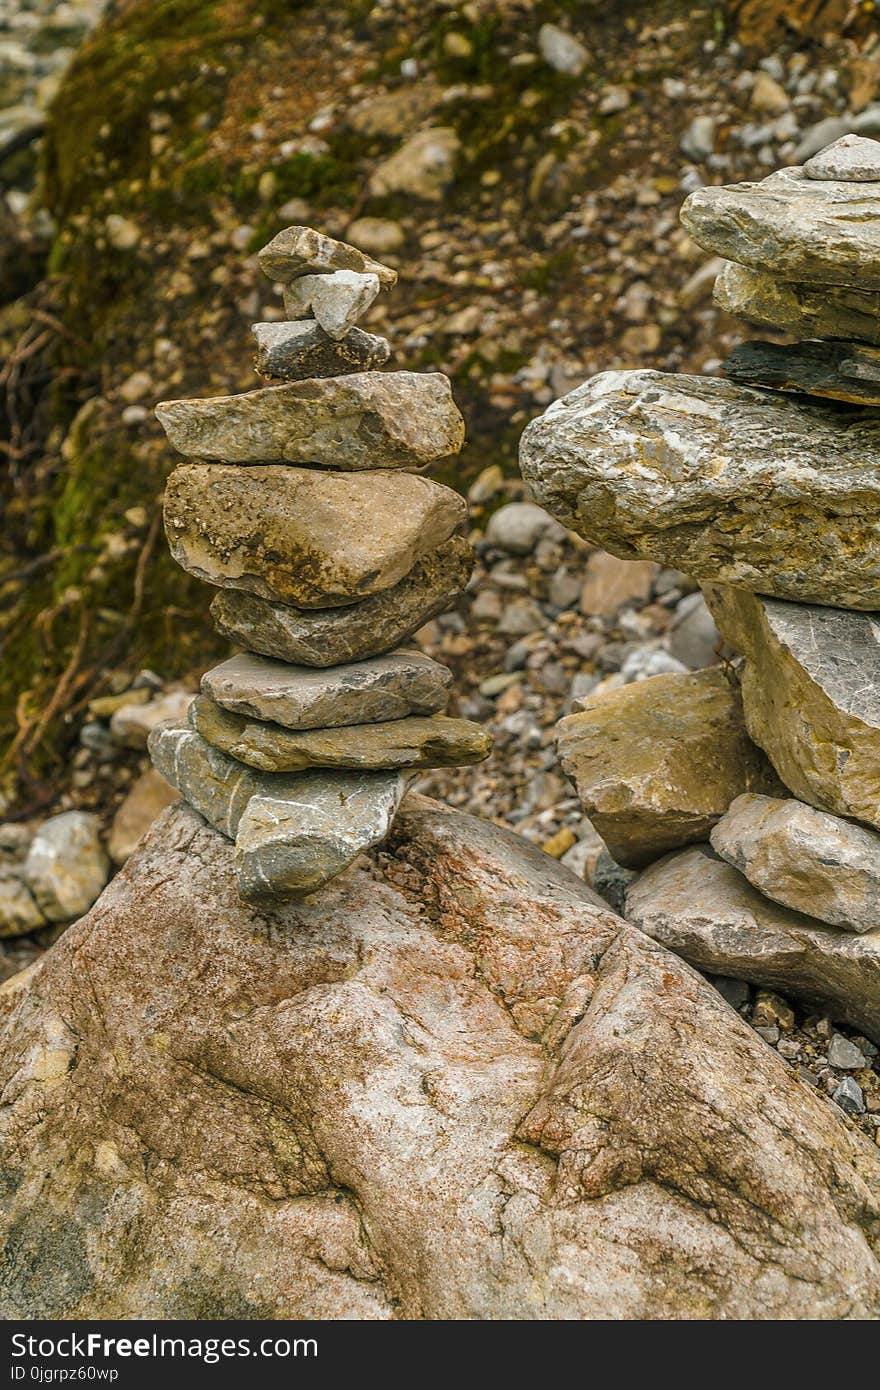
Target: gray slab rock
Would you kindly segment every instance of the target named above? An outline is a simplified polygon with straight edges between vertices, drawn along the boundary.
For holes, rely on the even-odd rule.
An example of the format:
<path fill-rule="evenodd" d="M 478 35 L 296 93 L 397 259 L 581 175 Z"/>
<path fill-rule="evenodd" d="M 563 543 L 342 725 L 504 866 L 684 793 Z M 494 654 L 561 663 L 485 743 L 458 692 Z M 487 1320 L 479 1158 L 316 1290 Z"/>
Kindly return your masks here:
<path fill-rule="evenodd" d="M 89 910 L 106 884 L 110 870 L 110 862 L 101 840 L 99 817 L 83 811 L 71 810 L 49 818 L 39 828 L 31 844 L 23 866 L 22 875 L 38 907 L 48 920 L 53 922 L 73 920 Z"/>
<path fill-rule="evenodd" d="M 285 661 L 322 668 L 379 654 L 410 638 L 425 622 L 452 607 L 465 589 L 474 565 L 474 550 L 462 536 L 454 536 L 423 557 L 397 584 L 347 607 L 308 611 L 278 604 L 241 591 L 221 590 L 213 600 L 210 613 L 220 634 L 253 651 Z"/>
<path fill-rule="evenodd" d="M 257 343 L 256 370 L 263 376 L 294 381 L 318 377 L 328 377 L 368 371 L 381 367 L 390 359 L 390 347 L 387 339 L 353 328 L 338 340 L 332 339 L 312 320 L 297 322 L 263 322 L 252 325 L 252 331 Z"/>
<path fill-rule="evenodd" d="M 853 134 L 847 134 L 836 140 L 814 155 L 803 164 L 803 172 L 809 179 L 857 182 L 880 182 L 880 141 Z"/>
<path fill-rule="evenodd" d="M 714 851 L 744 874 L 750 883 L 771 899 L 828 924 L 858 933 L 880 929 L 880 834 L 793 799 L 784 800 L 753 794 L 739 796 L 709 835 Z"/>
<path fill-rule="evenodd" d="M 174 469 L 166 485 L 164 510 L 167 539 L 174 559 L 193 575 L 222 588 L 242 589 L 268 599 L 306 609 L 344 606 L 392 587 L 406 575 L 420 558 L 444 542 L 467 518 L 465 499 L 448 488 L 418 475 L 385 471 L 350 473 L 273 466 L 246 468 L 191 463 Z"/>
<path fill-rule="evenodd" d="M 773 987 L 829 1009 L 833 1016 L 854 1025 L 871 1038 L 880 1039 L 880 929 L 859 935 L 834 928 L 772 902 L 751 885 L 742 874 L 701 845 L 659 861 L 645 870 L 627 893 L 626 916 L 636 926 L 702 971 L 745 979 L 751 983 Z"/>
<path fill-rule="evenodd" d="M 355 866 L 304 901 L 256 909 L 238 897 L 233 847 L 184 805 L 165 812 L 85 922 L 69 930 L 33 970 L 0 991 L 4 1034 L 0 1081 L 8 1101 L 0 1117 L 7 1179 L 0 1197 L 0 1315 L 7 1319 L 200 1318 L 505 1320 L 870 1319 L 880 1316 L 880 1158 L 875 1148 L 793 1073 L 693 970 L 599 905 L 588 887 L 517 834 L 411 796 L 402 805 L 383 856 Z"/>
<path fill-rule="evenodd" d="M 259 253 L 259 262 L 262 270 L 270 279 L 286 284 L 300 276 L 321 273 L 327 274 L 340 270 L 348 270 L 363 274 L 375 275 L 386 289 L 397 283 L 397 272 L 348 244 L 330 237 L 311 228 L 297 225 L 289 227 L 278 233 Z"/>
<path fill-rule="evenodd" d="M 453 672 L 417 650 L 400 650 L 382 656 L 321 670 L 296 666 L 248 653 L 239 654 L 206 672 L 201 679 L 201 692 L 232 713 L 273 722 L 289 729 L 313 729 L 401 719 L 409 715 L 431 715 L 446 707 Z"/>
<path fill-rule="evenodd" d="M 880 446 L 880 416 L 870 410 L 841 416 L 837 407 L 779 396 L 718 379 L 644 371 L 604 372 L 552 405 L 526 428 L 520 443 L 520 466 L 538 501 L 565 524 L 622 558 L 650 558 L 703 580 L 718 581 L 788 599 L 865 609 L 880 607 L 880 480 L 875 463 Z"/>
<path fill-rule="evenodd" d="M 799 167 L 779 170 L 758 183 L 701 187 L 689 195 L 681 210 L 681 220 L 690 235 L 704 249 L 756 270 L 769 271 L 785 280 L 852 287 L 861 290 L 880 290 L 880 184 L 817 180 L 807 177 Z"/>
<path fill-rule="evenodd" d="M 853 339 L 875 345 L 880 344 L 880 292 L 841 287 L 819 286 L 782 280 L 777 277 L 728 262 L 715 281 L 714 300 L 724 311 L 753 323 L 802 337 Z"/>
<path fill-rule="evenodd" d="M 339 270 L 330 274 L 306 275 L 295 279 L 283 288 L 285 311 L 290 319 L 298 320 L 312 317 L 331 339 L 341 339 L 354 327 L 376 298 L 380 290 L 380 283 L 376 274 L 365 274 L 350 270 Z"/>
<path fill-rule="evenodd" d="M 809 341 L 786 345 L 753 339 L 735 348 L 723 363 L 723 370 L 734 380 L 780 391 L 801 393 L 861 405 L 880 406 L 880 348 L 871 348 L 855 342 L 835 341 L 831 342 Z M 847 425 L 844 417 L 840 427 Z"/>
<path fill-rule="evenodd" d="M 337 469 L 417 468 L 459 452 L 464 441 L 464 423 L 453 399 L 449 379 L 439 372 L 361 372 L 333 378 L 298 381 L 231 396 L 161 402 L 154 411 L 174 448 L 191 457 L 237 463 L 309 463 Z"/>
<path fill-rule="evenodd" d="M 386 840 L 404 792 L 405 780 L 400 773 L 366 772 L 315 774 L 301 778 L 297 794 L 280 799 L 259 794 L 250 800 L 240 821 L 236 837 L 236 880 L 241 897 L 251 902 L 304 896 L 314 892 L 349 867 L 359 855 Z"/>
<path fill-rule="evenodd" d="M 750 736 L 767 754 L 786 786 L 801 800 L 880 829 L 880 621 L 877 614 L 786 603 L 723 586 L 706 586 L 705 595 L 719 627 L 731 646 L 747 658 L 742 676 L 743 707 Z"/>
<path fill-rule="evenodd" d="M 468 720 L 438 716 L 427 718 L 415 716 L 372 724 L 358 724 L 337 728 L 293 730 L 230 712 L 203 696 L 197 696 L 190 711 L 189 721 L 208 743 L 252 767 L 271 772 L 293 772 L 314 767 L 334 767 L 358 769 L 423 768 L 468 765 L 484 760 L 492 750 L 492 738 L 480 725 Z"/>

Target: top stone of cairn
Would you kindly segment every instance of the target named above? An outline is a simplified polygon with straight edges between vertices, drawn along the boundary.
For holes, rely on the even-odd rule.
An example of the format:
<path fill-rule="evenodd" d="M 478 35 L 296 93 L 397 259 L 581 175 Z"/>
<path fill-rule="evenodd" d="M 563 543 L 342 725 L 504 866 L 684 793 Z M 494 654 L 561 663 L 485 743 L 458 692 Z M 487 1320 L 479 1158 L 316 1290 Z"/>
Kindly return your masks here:
<path fill-rule="evenodd" d="M 287 284 L 301 276 L 317 274 L 329 274 L 342 270 L 375 275 L 383 287 L 390 288 L 397 282 L 397 272 L 350 245 L 305 226 L 291 226 L 278 233 L 259 253 L 259 263 L 264 273 L 272 280 Z"/>
<path fill-rule="evenodd" d="M 861 182 L 880 182 L 880 142 L 857 135 L 850 134 L 842 137 L 817 153 L 803 164 L 803 172 L 810 179 L 828 181 Z"/>

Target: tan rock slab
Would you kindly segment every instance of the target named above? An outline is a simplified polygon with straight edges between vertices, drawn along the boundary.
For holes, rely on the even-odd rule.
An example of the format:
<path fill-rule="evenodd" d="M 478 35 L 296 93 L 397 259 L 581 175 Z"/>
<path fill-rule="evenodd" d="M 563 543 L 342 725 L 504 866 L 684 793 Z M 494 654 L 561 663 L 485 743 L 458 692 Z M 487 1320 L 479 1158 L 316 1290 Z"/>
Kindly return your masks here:
<path fill-rule="evenodd" d="M 746 734 L 739 691 L 717 667 L 695 673 L 659 675 L 595 696 L 582 697 L 582 711 L 562 719 L 557 727 L 557 747 L 563 769 L 574 783 L 586 813 L 618 864 L 640 866 L 675 848 L 705 839 L 737 795 L 750 790 L 777 792 L 780 786 L 766 760 Z"/>
<path fill-rule="evenodd" d="M 178 800 L 180 793 L 154 767 L 149 767 L 137 778 L 117 809 L 112 822 L 108 845 L 110 856 L 116 865 L 124 864 L 161 811 Z"/>
<path fill-rule="evenodd" d="M 328 236 L 311 228 L 297 225 L 286 228 L 275 236 L 259 253 L 259 262 L 262 270 L 271 279 L 286 284 L 299 276 L 320 273 L 328 274 L 342 269 L 377 276 L 383 287 L 390 288 L 397 282 L 397 272 L 348 244 Z"/>
<path fill-rule="evenodd" d="M 880 291 L 869 291 L 861 288 L 817 285 L 786 281 L 771 275 L 728 262 L 716 279 L 714 293 L 715 302 L 727 312 L 750 322 L 804 338 L 828 338 L 853 339 L 876 345 L 880 344 Z"/>
<path fill-rule="evenodd" d="M 216 586 L 243 590 L 277 602 L 308 609 L 344 606 L 398 584 L 420 559 L 443 542 L 467 519 L 465 499 L 448 488 L 421 476 L 380 470 L 360 474 L 278 466 L 243 468 L 222 465 L 192 464 L 179 466 L 168 479 L 165 496 L 165 526 L 172 555 L 187 571 Z"/>
<path fill-rule="evenodd" d="M 635 603 L 642 604 L 650 600 L 653 583 L 661 567 L 651 561 L 627 561 L 600 550 L 592 553 L 587 559 L 585 577 L 579 600 L 580 612 L 589 615 L 614 615 L 625 605 Z"/>
<path fill-rule="evenodd" d="M 231 396 L 161 402 L 155 412 L 173 447 L 189 457 L 237 463 L 267 464 L 275 462 L 308 463 L 338 469 L 417 468 L 460 451 L 464 438 L 464 423 L 452 397 L 449 379 L 441 373 L 363 372 L 337 377 L 292 382 Z"/>

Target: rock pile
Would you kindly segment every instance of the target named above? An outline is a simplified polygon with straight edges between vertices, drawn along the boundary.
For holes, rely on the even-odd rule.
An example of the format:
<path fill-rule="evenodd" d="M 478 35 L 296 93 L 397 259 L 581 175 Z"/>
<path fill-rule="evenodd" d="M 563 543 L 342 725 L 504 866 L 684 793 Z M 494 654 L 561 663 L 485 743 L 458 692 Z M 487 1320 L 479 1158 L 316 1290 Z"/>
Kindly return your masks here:
<path fill-rule="evenodd" d="M 643 371 L 604 372 L 550 407 L 522 436 L 522 470 L 538 500 L 567 525 L 619 556 L 672 564 L 698 578 L 722 636 L 745 659 L 741 667 L 653 677 L 635 687 L 584 698 L 559 727 L 560 756 L 597 828 L 622 865 L 648 866 L 629 888 L 626 912 L 635 923 L 703 969 L 789 990 L 880 1038 L 880 749 L 880 536 L 876 462 L 880 437 L 880 142 L 847 135 L 797 168 L 783 169 L 757 184 L 699 188 L 686 201 L 681 220 L 700 246 L 727 259 L 715 285 L 718 302 L 745 318 L 810 340 L 745 343 L 728 358 L 726 380 Z M 876 1072 L 858 1072 L 837 1099 L 845 1110 L 880 1112 Z M 862 1057 L 877 1055 L 867 1039 Z"/>
<path fill-rule="evenodd" d="M 388 342 L 356 326 L 382 288 L 392 288 L 398 274 L 354 247 L 298 225 L 278 234 L 259 254 L 265 275 L 282 284 L 288 321 L 254 324 L 259 372 L 282 383 L 234 396 L 160 403 L 156 412 L 172 444 L 190 459 L 171 474 L 165 496 L 166 534 L 177 563 L 219 589 L 211 611 L 220 632 L 245 649 L 206 674 L 184 722 L 156 728 L 148 744 L 156 767 L 212 825 L 237 843 L 238 889 L 246 899 L 309 894 L 387 836 L 410 770 L 467 764 L 487 758 L 492 742 L 478 724 L 444 715 L 452 672 L 402 643 L 461 594 L 472 570 L 472 549 L 457 532 L 467 516 L 463 497 L 420 473 L 428 465 L 460 451 L 465 429 L 445 375 L 377 370 L 391 356 Z"/>

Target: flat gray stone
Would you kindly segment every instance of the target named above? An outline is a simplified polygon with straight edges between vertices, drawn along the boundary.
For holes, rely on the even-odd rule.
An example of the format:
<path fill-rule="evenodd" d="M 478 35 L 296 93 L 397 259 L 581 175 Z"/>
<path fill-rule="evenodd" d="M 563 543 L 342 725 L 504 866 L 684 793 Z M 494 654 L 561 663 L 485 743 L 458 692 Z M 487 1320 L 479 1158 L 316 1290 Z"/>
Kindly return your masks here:
<path fill-rule="evenodd" d="M 880 405 L 880 348 L 871 348 L 855 342 L 835 341 L 807 341 L 790 344 L 753 340 L 736 347 L 723 364 L 724 371 L 736 381 L 786 392 L 793 392 L 869 406 Z"/>
<path fill-rule="evenodd" d="M 297 225 L 289 227 L 278 233 L 259 253 L 259 263 L 264 273 L 271 279 L 285 284 L 300 276 L 346 270 L 375 275 L 384 287 L 391 288 L 397 281 L 397 272 L 347 243 L 332 238 L 311 228 Z"/>
<path fill-rule="evenodd" d="M 307 275 L 296 278 L 283 288 L 285 311 L 291 319 L 298 320 L 312 317 L 331 339 L 343 338 L 370 307 L 380 291 L 380 282 L 376 274 L 365 274 L 350 270 L 339 270 L 329 274 Z"/>
<path fill-rule="evenodd" d="M 261 794 L 251 799 L 238 825 L 235 864 L 239 894 L 247 901 L 296 898 L 312 893 L 352 864 L 360 854 L 386 840 L 405 788 L 405 780 L 400 773 L 369 772 L 365 773 L 333 773 L 301 777 L 298 793 L 281 799 Z"/>
<path fill-rule="evenodd" d="M 756 183 L 702 187 L 691 193 L 681 209 L 681 220 L 692 238 L 706 250 L 741 264 L 793 281 L 855 287 L 860 290 L 880 289 L 880 185 L 807 178 L 801 168 L 785 168 Z"/>
<path fill-rule="evenodd" d="M 880 624 L 877 614 L 781 602 L 724 586 L 705 586 L 706 600 L 724 637 L 746 659 L 742 680 L 744 714 L 750 737 L 764 749 L 786 786 L 801 800 L 880 828 Z"/>
<path fill-rule="evenodd" d="M 809 179 L 856 182 L 880 182 L 880 141 L 853 134 L 847 134 L 830 144 L 806 161 L 803 166 L 803 172 Z"/>
<path fill-rule="evenodd" d="M 801 337 L 853 339 L 875 345 L 880 344 L 880 292 L 840 287 L 810 285 L 782 280 L 772 275 L 727 262 L 715 282 L 714 300 L 726 312 L 761 326 L 770 327 Z"/>
<path fill-rule="evenodd" d="M 202 675 L 201 691 L 216 703 L 236 714 L 271 721 L 290 729 L 314 729 L 401 719 L 409 715 L 431 715 L 446 707 L 453 672 L 418 651 L 401 650 L 360 662 L 320 670 L 296 666 L 249 653 L 238 654 Z"/>
<path fill-rule="evenodd" d="M 774 901 L 828 924 L 858 933 L 880 928 L 880 834 L 793 799 L 782 800 L 748 793 L 737 798 L 709 836 L 714 851 L 745 875 L 751 884 Z"/>
<path fill-rule="evenodd" d="M 425 622 L 452 607 L 465 589 L 473 568 L 474 551 L 463 536 L 454 536 L 420 559 L 398 584 L 347 607 L 308 611 L 274 603 L 242 591 L 220 590 L 211 604 L 211 615 L 220 634 L 253 651 L 288 662 L 322 668 L 363 659 L 391 649 L 412 636 Z"/>
<path fill-rule="evenodd" d="M 427 768 L 466 765 L 483 761 L 492 751 L 492 738 L 480 725 L 467 720 L 438 715 L 432 718 L 410 717 L 374 724 L 359 724 L 336 728 L 295 730 L 227 711 L 206 697 L 197 696 L 189 713 L 190 724 L 214 747 L 252 767 L 269 772 L 293 772 L 316 767 L 359 769 Z"/>
<path fill-rule="evenodd" d="M 295 381 L 317 377 L 342 375 L 372 370 L 384 365 L 390 358 L 390 347 L 386 339 L 354 328 L 337 341 L 333 340 L 312 320 L 265 322 L 252 325 L 252 332 L 257 342 L 256 370 L 263 376 Z"/>
<path fill-rule="evenodd" d="M 49 818 L 39 828 L 30 846 L 22 871 L 22 876 L 40 910 L 49 921 L 56 922 L 76 919 L 89 910 L 103 889 L 109 876 L 110 862 L 100 837 L 100 823 L 96 815 L 78 810 L 71 810 Z"/>
<path fill-rule="evenodd" d="M 242 589 L 277 602 L 308 609 L 344 606 L 394 586 L 425 555 L 444 541 L 466 520 L 467 506 L 462 496 L 431 480 L 405 472 L 337 472 L 281 466 L 243 468 L 208 464 L 187 464 L 176 468 L 167 481 L 164 506 L 166 532 L 173 557 L 189 572 L 215 586 Z"/>
<path fill-rule="evenodd" d="M 452 397 L 449 379 L 439 372 L 361 372 L 333 378 L 313 378 L 230 396 L 161 402 L 154 411 L 174 448 L 191 457 L 237 463 L 307 463 L 345 470 L 418 467 L 459 452 L 464 441 L 464 423 Z"/>
<path fill-rule="evenodd" d="M 880 930 L 857 935 L 830 927 L 770 901 L 758 891 L 738 871 L 715 855 L 708 847 L 696 846 L 661 860 L 646 869 L 627 892 L 626 916 L 633 924 L 700 970 L 744 979 L 754 984 L 769 986 L 829 1009 L 834 1018 L 849 1022 L 873 1039 L 880 1039 Z"/>
<path fill-rule="evenodd" d="M 876 464 L 880 443 L 880 416 L 768 393 L 718 379 L 643 371 L 604 372 L 555 403 L 525 429 L 520 446 L 520 467 L 538 502 L 566 525 L 621 558 L 650 558 L 706 581 L 717 581 L 787 599 L 862 609 L 880 608 L 880 477 Z"/>

